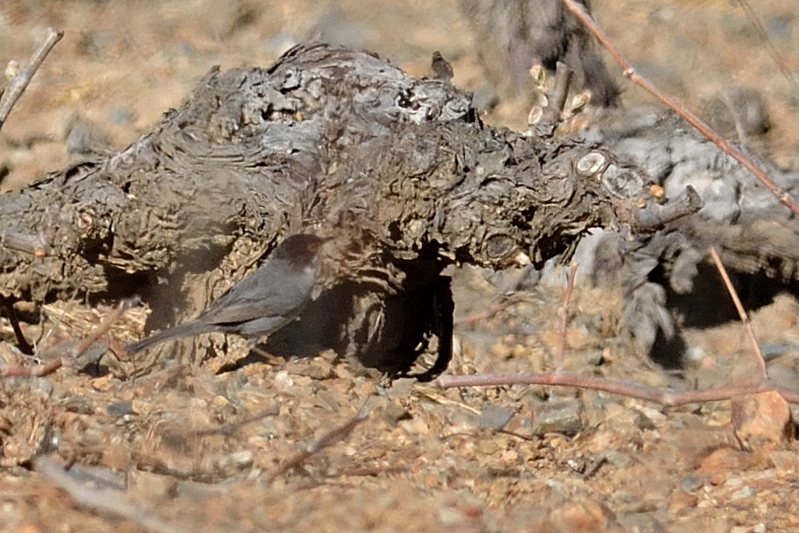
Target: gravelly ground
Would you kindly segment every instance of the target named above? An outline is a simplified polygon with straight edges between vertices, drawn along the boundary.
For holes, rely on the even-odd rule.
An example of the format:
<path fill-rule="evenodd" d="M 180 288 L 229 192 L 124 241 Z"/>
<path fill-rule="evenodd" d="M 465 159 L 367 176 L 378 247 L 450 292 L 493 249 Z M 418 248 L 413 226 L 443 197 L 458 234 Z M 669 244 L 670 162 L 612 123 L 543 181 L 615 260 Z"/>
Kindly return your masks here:
<path fill-rule="evenodd" d="M 794 441 L 743 449 L 730 426 L 730 402 L 671 408 L 596 392 L 536 386 L 444 391 L 404 379 L 387 385 L 379 377 L 324 354 L 310 361 L 271 360 L 218 376 L 212 372 L 223 362 L 213 360 L 206 369 L 171 368 L 131 383 L 62 369 L 48 378 L 6 380 L 0 392 L 1 531 L 139 531 L 148 528 L 144 518 L 160 518 L 153 531 L 633 531 L 759 531 L 796 530 L 799 468 Z M 473 90 L 484 83 L 466 22 L 454 2 L 240 1 L 221 8 L 215 1 L 181 2 L 19 2 L 0 8 L 0 60 L 26 58 L 43 28 L 51 24 L 67 31 L 0 134 L 0 167 L 6 169 L 5 190 L 69 163 L 65 139 L 77 120 L 118 149 L 147 131 L 168 108 L 179 105 L 202 75 L 215 63 L 227 68 L 271 63 L 288 45 L 315 36 L 377 51 L 415 75 L 427 75 L 430 54 L 438 49 L 454 64 L 455 82 Z M 764 145 L 781 165 L 794 165 L 799 133 L 795 90 L 779 69 L 799 71 L 799 35 L 794 4 L 788 0 L 752 3 L 779 57 L 775 57 L 741 4 L 724 1 L 622 1 L 599 6 L 597 16 L 631 60 L 663 87 L 696 109 L 733 82 L 763 91 L 774 125 Z M 685 333 L 695 358 L 681 376 L 670 375 L 651 365 L 619 327 L 620 295 L 581 286 L 574 293 L 567 341 L 566 369 L 583 374 L 631 379 L 650 386 L 683 389 L 723 385 L 748 376 L 754 367 L 744 330 L 735 322 Z M 547 370 L 559 346 L 559 287 L 539 287 L 491 318 L 458 325 L 452 373 Z M 770 372 L 784 386 L 799 391 L 796 365 L 799 334 L 797 299 L 785 293 L 752 314 L 754 329 L 771 355 Z M 39 444 L 56 436 L 59 456 L 115 478 L 91 485 L 89 502 L 125 502 L 133 511 L 124 519 L 76 502 L 39 473 L 30 473 L 28 461 Z M 456 273 L 456 313 L 459 318 L 487 308 L 498 290 L 486 273 L 466 269 Z M 83 334 L 105 311 L 55 305 L 48 309 L 49 344 Z M 364 405 L 369 417 L 297 467 L 281 473 L 280 467 L 317 438 L 346 424 Z M 502 102 L 487 122 L 522 127 L 528 111 L 521 102 Z M 141 328 L 142 314 L 130 313 L 115 328 L 117 338 L 127 339 Z M 540 424 L 549 417 L 573 422 L 571 434 L 548 433 Z M 623 85 L 628 106 L 646 100 L 640 90 Z M 7 322 L 1 322 L 3 340 L 13 339 Z M 28 327 L 28 338 L 36 338 L 39 326 Z M 1 345 L 0 354 L 9 360 L 9 346 Z"/>

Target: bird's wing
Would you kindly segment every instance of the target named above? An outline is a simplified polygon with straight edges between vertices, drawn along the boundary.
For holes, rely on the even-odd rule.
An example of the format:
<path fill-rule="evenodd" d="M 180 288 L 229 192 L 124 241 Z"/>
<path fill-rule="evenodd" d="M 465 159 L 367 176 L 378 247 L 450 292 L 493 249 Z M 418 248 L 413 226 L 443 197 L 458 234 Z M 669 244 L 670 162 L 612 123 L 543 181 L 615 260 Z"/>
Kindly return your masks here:
<path fill-rule="evenodd" d="M 235 291 L 229 291 L 217 300 L 206 312 L 205 322 L 211 324 L 234 324 L 274 316 L 287 316 L 295 314 L 298 301 L 303 299 L 296 296 L 284 286 L 280 285 L 248 291 L 246 286 L 234 287 Z"/>
<path fill-rule="evenodd" d="M 219 308 L 212 313 L 208 313 L 207 322 L 210 324 L 216 324 L 220 325 L 227 324 L 237 324 L 253 320 L 264 317 L 264 313 L 265 307 L 257 302 L 244 302 L 237 304 Z M 270 307 L 267 311 L 269 316 L 274 316 L 281 313 L 279 309 L 275 310 Z"/>

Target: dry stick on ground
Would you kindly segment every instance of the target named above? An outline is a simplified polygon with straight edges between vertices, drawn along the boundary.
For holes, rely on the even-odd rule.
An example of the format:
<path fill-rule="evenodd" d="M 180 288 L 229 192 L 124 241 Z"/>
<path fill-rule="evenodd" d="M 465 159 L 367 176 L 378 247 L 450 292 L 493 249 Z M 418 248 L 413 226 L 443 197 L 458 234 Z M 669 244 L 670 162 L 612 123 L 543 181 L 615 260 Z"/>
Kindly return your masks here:
<path fill-rule="evenodd" d="M 667 406 L 678 406 L 693 403 L 728 400 L 735 396 L 772 391 L 779 393 L 785 400 L 791 403 L 799 404 L 799 393 L 764 383 L 748 385 L 733 385 L 701 390 L 679 391 L 649 387 L 628 381 L 577 375 L 564 372 L 548 372 L 539 374 L 499 374 L 447 375 L 441 376 L 432 383 L 442 388 L 485 386 L 533 385 L 568 386 L 579 388 L 597 390 L 643 400 L 655 402 Z"/>
<path fill-rule="evenodd" d="M 608 37 L 582 6 L 574 0 L 562 0 L 566 6 L 596 37 L 621 67 L 623 75 L 642 88 L 673 110 L 727 154 L 735 159 L 748 170 L 782 203 L 788 207 L 794 214 L 799 215 L 799 208 L 789 193 L 778 186 L 749 158 L 740 150 L 722 137 L 697 116 L 662 92 L 645 78 L 639 75 L 629 61 L 617 50 Z"/>
<path fill-rule="evenodd" d="M 356 467 L 339 471 L 329 477 L 333 478 L 350 477 L 375 477 L 382 474 L 400 474 L 410 472 L 410 466 L 406 465 L 388 465 L 390 466 L 374 467 Z"/>
<path fill-rule="evenodd" d="M 54 28 L 48 28 L 43 41 L 23 69 L 18 72 L 10 81 L 0 97 L 0 129 L 1 129 L 13 107 L 27 87 L 32 78 L 56 43 L 63 37 L 63 32 L 55 30 Z"/>
<path fill-rule="evenodd" d="M 69 472 L 52 459 L 46 456 L 34 458 L 33 463 L 34 469 L 49 479 L 60 488 L 68 493 L 71 498 L 80 506 L 94 512 L 108 514 L 130 521 L 146 531 L 157 533 L 184 533 L 183 529 L 169 524 L 143 509 L 141 504 L 129 501 L 122 492 L 106 489 L 97 489 L 73 479 Z"/>
<path fill-rule="evenodd" d="M 567 307 L 573 285 L 577 265 L 573 261 L 563 304 L 559 312 L 561 316 L 561 346 L 556 356 L 556 371 L 538 374 L 479 374 L 460 376 L 448 375 L 440 376 L 433 383 L 442 388 L 477 386 L 504 386 L 517 384 L 534 385 L 570 386 L 580 388 L 598 390 L 620 395 L 654 402 L 669 406 L 675 406 L 700 402 L 726 400 L 739 395 L 771 391 L 777 392 L 788 402 L 799 403 L 799 393 L 771 386 L 765 383 L 766 375 L 765 361 L 759 348 L 750 323 L 741 303 L 715 250 L 711 248 L 711 254 L 731 295 L 757 355 L 760 369 L 760 379 L 753 384 L 732 385 L 696 391 L 676 391 L 668 389 L 658 389 L 626 381 L 578 375 L 562 372 L 562 363 L 565 353 L 567 314 Z"/>
<path fill-rule="evenodd" d="M 574 286 L 575 278 L 578 265 L 577 261 L 571 261 L 569 274 L 561 308 L 559 309 L 560 321 L 560 344 L 555 358 L 556 366 L 556 372 L 562 372 L 565 356 L 567 340 L 568 312 L 568 308 Z"/>
<path fill-rule="evenodd" d="M 728 274 L 715 248 L 711 247 L 709 251 L 712 258 L 717 268 L 732 299 L 748 337 L 752 344 L 760 373 L 760 378 L 758 382 L 762 383 L 767 377 L 767 372 L 765 360 L 754 333 L 751 323 L 736 291 L 733 286 Z"/>
<path fill-rule="evenodd" d="M 69 349 L 67 355 L 58 355 L 53 359 L 43 364 L 34 366 L 8 365 L 0 370 L 0 378 L 34 376 L 40 377 L 51 374 L 63 366 L 69 366 L 88 350 L 100 337 L 108 332 L 113 324 L 117 321 L 126 310 L 137 304 L 137 300 L 133 299 L 121 300 L 117 307 L 103 319 L 102 323 L 85 338 Z M 59 352 L 64 350 L 63 345 L 59 344 L 47 351 Z M 46 360 L 47 356 L 46 352 L 40 356 Z"/>
<path fill-rule="evenodd" d="M 57 358 L 46 363 L 33 366 L 24 366 L 16 364 L 11 364 L 0 369 L 0 378 L 25 377 L 39 377 L 51 374 L 63 366 L 64 366 L 64 358 Z"/>
<path fill-rule="evenodd" d="M 362 422 L 368 417 L 369 411 L 362 407 L 359 413 L 344 424 L 332 430 L 318 438 L 301 451 L 284 461 L 273 470 L 267 474 L 265 478 L 266 482 L 270 484 L 278 477 L 289 470 L 300 465 L 313 455 L 339 441 L 344 439 Z"/>
<path fill-rule="evenodd" d="M 198 437 L 207 436 L 222 435 L 229 436 L 233 434 L 245 425 L 260 421 L 268 417 L 279 415 L 280 409 L 280 405 L 276 404 L 268 408 L 260 411 L 237 422 L 230 422 L 214 428 L 189 431 L 187 436 L 194 436 Z"/>
<path fill-rule="evenodd" d="M 118 320 L 125 311 L 139 304 L 139 298 L 133 298 L 125 299 L 120 301 L 116 309 L 107 315 L 99 327 L 81 341 L 70 354 L 74 359 L 81 355 L 104 334 L 108 332 L 113 324 Z"/>
<path fill-rule="evenodd" d="M 515 303 L 517 303 L 511 299 L 505 299 L 505 300 L 486 309 L 461 317 L 456 317 L 453 322 L 454 325 L 459 325 L 482 321 L 490 318 Z"/>

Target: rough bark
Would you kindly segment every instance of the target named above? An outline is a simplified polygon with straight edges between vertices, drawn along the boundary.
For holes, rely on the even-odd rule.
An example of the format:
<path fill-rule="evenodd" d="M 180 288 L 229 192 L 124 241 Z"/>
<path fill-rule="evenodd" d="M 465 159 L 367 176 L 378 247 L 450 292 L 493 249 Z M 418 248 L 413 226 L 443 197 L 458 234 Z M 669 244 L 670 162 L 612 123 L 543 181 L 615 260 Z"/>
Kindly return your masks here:
<path fill-rule="evenodd" d="M 448 282 L 439 276 L 445 266 L 457 261 L 502 268 L 525 256 L 536 265 L 573 248 L 581 234 L 591 227 L 628 227 L 649 232 L 671 218 L 698 209 L 698 199 L 688 191 L 674 214 L 671 204 L 661 205 L 649 194 L 648 179 L 638 168 L 618 162 L 611 152 L 571 138 L 543 138 L 482 126 L 467 94 L 444 80 L 415 80 L 374 55 L 315 43 L 292 49 L 271 68 L 209 72 L 180 109 L 169 111 L 153 130 L 122 152 L 55 172 L 25 190 L 0 197 L 0 290 L 4 296 L 39 301 L 85 293 L 113 296 L 140 293 L 155 309 L 151 322 L 155 328 L 194 315 L 234 279 L 238 279 L 285 234 L 309 230 L 333 238 L 326 250 L 319 297 L 296 326 L 277 339 L 290 351 L 300 344 L 329 345 L 381 368 L 405 368 L 416 347 L 452 326 Z"/>
<path fill-rule="evenodd" d="M 730 302 L 713 267 L 705 268 L 708 247 L 715 246 L 727 268 L 737 277 L 739 291 L 757 297 L 752 303 L 768 301 L 770 293 L 787 289 L 799 278 L 799 225 L 788 209 L 744 168 L 694 131 L 685 129 L 682 122 L 658 107 L 641 107 L 608 112 L 595 129 L 583 133 L 585 137 L 600 143 L 641 166 L 668 194 L 681 190 L 688 182 L 700 193 L 705 205 L 696 215 L 676 221 L 665 230 L 643 240 L 626 240 L 609 232 L 598 242 L 593 275 L 597 281 L 622 287 L 627 294 L 626 325 L 646 348 L 664 352 L 669 365 L 679 366 L 684 345 L 679 338 L 666 342 L 675 331 L 669 307 L 681 301 L 681 313 L 697 318 L 686 323 L 710 324 L 735 318 L 736 314 L 724 312 Z M 799 189 L 799 173 L 780 169 L 766 159 L 752 154 L 778 185 L 795 197 Z M 763 284 L 763 275 L 773 280 Z M 694 292 L 694 298 L 682 297 Z M 661 351 L 655 346 L 659 339 Z"/>

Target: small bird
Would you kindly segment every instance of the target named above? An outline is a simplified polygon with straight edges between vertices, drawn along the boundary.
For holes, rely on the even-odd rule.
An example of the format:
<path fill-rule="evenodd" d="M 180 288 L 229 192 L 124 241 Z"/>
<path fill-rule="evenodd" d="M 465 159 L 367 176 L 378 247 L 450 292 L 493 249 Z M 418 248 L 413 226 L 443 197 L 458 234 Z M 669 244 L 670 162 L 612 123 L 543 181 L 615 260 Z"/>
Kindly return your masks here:
<path fill-rule="evenodd" d="M 443 57 L 439 51 L 435 51 L 432 56 L 431 65 L 434 74 L 433 79 L 444 81 L 450 81 L 454 75 L 453 69 L 450 63 Z"/>
<path fill-rule="evenodd" d="M 136 353 L 166 340 L 212 332 L 231 333 L 255 340 L 270 335 L 294 320 L 310 300 L 319 264 L 319 252 L 324 239 L 310 234 L 295 234 L 285 239 L 274 251 L 266 262 L 249 275 L 232 286 L 195 319 L 165 330 L 136 342 L 128 344 L 125 348 L 128 354 Z"/>

